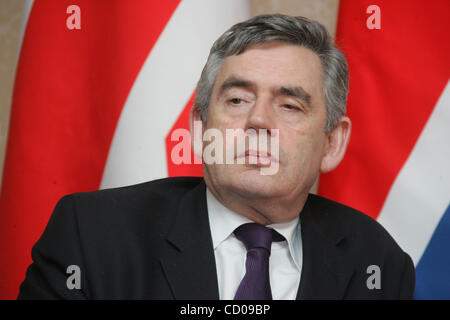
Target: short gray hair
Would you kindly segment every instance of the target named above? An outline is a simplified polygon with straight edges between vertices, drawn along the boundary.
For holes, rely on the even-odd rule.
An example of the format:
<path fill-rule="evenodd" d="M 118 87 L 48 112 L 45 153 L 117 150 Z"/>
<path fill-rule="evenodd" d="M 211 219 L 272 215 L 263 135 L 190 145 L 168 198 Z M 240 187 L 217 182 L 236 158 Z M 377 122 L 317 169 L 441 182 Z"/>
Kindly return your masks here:
<path fill-rule="evenodd" d="M 319 23 L 303 17 L 295 17 L 278 14 L 271 15 L 260 15 L 234 25 L 216 40 L 213 45 L 197 86 L 194 107 L 200 111 L 201 119 L 206 122 L 209 104 L 215 80 L 224 58 L 233 55 L 239 55 L 252 46 L 269 42 L 282 42 L 306 47 L 316 53 L 320 59 L 323 69 L 323 91 L 327 109 L 327 120 L 325 129 L 327 133 L 334 129 L 340 118 L 346 114 L 346 107 L 348 88 L 348 69 L 346 57 L 334 44 L 331 37 L 323 25 Z"/>

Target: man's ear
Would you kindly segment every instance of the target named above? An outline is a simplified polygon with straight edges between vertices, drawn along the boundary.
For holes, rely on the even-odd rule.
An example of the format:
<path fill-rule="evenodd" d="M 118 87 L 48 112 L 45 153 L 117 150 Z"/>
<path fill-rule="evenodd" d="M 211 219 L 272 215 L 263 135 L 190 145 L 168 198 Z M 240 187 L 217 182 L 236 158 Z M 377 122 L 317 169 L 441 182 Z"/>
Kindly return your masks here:
<path fill-rule="evenodd" d="M 320 171 L 322 173 L 326 173 L 331 171 L 335 169 L 339 164 L 343 158 L 347 148 L 349 142 L 351 131 L 351 120 L 345 116 L 340 118 L 338 125 L 328 134 L 327 139 L 327 145 L 326 152 L 321 162 Z"/>
<path fill-rule="evenodd" d="M 200 115 L 200 110 L 194 107 L 193 106 L 190 112 L 190 117 L 189 121 L 191 137 L 191 145 L 193 149 L 194 154 L 197 158 L 202 159 L 203 149 L 202 142 L 203 144 L 203 133 L 205 129 L 203 127 L 203 122 Z"/>

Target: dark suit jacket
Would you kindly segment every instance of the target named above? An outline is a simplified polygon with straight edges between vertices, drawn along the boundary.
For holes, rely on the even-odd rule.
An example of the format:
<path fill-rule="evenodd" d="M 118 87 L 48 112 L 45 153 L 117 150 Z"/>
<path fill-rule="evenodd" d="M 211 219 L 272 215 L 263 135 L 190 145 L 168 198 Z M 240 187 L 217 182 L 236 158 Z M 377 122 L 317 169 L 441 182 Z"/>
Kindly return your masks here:
<path fill-rule="evenodd" d="M 121 188 L 74 194 L 63 197 L 58 203 L 43 234 L 32 250 L 33 262 L 27 270 L 26 277 L 20 288 L 19 299 L 215 299 L 219 299 L 216 269 L 206 203 L 206 186 L 202 178 L 169 178 Z M 303 252 L 303 265 L 297 299 L 412 299 L 415 278 L 414 267 L 410 258 L 375 220 L 348 207 L 315 195 L 310 195 L 300 215 Z M 79 265 L 81 273 L 81 289 L 67 289 L 66 281 L 71 274 L 66 273 L 68 265 Z M 367 289 L 367 279 L 372 275 L 366 271 L 369 265 L 378 265 L 381 271 L 381 289 Z"/>

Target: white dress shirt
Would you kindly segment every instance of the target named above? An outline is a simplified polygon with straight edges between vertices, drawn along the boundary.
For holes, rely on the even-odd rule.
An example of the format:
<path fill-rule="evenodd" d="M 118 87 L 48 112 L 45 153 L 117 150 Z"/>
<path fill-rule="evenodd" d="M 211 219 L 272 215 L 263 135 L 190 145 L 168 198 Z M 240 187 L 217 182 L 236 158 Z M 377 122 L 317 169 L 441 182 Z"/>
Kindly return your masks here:
<path fill-rule="evenodd" d="M 241 215 L 227 208 L 217 200 L 211 192 L 207 189 L 207 206 L 213 244 L 217 271 L 219 294 L 220 299 L 225 300 L 232 300 L 242 279 L 245 275 L 246 269 L 245 265 L 247 252 L 243 243 L 235 237 L 233 231 L 239 226 L 252 221 Z M 302 248 L 299 216 L 293 220 L 285 223 L 267 225 L 267 227 L 272 228 L 283 235 L 286 241 L 276 242 L 272 242 L 271 253 L 269 263 L 269 274 L 273 300 L 295 300 L 300 282 L 302 263 Z"/>

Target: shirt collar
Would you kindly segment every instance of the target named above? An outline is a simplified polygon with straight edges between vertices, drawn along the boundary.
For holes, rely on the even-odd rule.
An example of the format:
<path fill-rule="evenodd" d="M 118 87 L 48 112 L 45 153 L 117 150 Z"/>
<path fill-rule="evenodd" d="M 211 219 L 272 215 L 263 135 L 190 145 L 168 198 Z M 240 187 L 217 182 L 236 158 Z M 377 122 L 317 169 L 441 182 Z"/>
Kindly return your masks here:
<path fill-rule="evenodd" d="M 293 246 L 296 241 L 297 232 L 297 228 L 299 219 L 298 215 L 296 218 L 290 221 L 282 223 L 274 224 L 267 225 L 267 227 L 272 228 L 282 235 L 287 241 L 290 248 Z"/>
<path fill-rule="evenodd" d="M 206 187 L 208 213 L 211 231 L 213 246 L 215 249 L 225 240 L 230 236 L 237 227 L 245 223 L 253 222 L 253 221 L 231 210 L 218 201 L 212 193 Z M 298 253 L 301 251 L 301 243 L 300 230 L 299 215 L 294 219 L 287 222 L 267 225 L 267 227 L 272 228 L 282 235 L 287 241 L 290 253 L 298 267 L 300 262 Z"/>
<path fill-rule="evenodd" d="M 206 187 L 207 199 L 207 206 L 212 238 L 214 250 L 220 245 L 221 241 L 222 242 L 230 236 L 238 226 L 246 223 L 253 222 L 249 219 L 231 210 L 226 207 L 216 199 L 214 195 Z"/>

